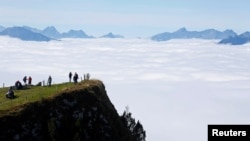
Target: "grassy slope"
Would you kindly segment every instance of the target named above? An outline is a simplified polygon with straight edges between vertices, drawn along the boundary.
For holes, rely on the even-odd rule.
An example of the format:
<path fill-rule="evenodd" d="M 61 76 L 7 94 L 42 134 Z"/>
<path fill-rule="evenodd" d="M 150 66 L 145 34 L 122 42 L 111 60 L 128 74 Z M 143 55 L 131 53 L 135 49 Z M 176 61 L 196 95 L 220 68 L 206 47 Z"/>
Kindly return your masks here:
<path fill-rule="evenodd" d="M 69 83 L 58 84 L 50 87 L 43 87 L 39 86 L 24 90 L 16 90 L 15 93 L 17 97 L 13 100 L 5 98 L 5 94 L 9 88 L 0 88 L 0 123 L 0 139 L 5 140 L 14 135 L 22 135 L 20 139 L 23 140 L 36 140 L 41 137 L 47 140 L 73 140 L 71 139 L 79 140 L 83 139 L 84 140 L 95 140 L 126 141 L 133 141 L 135 140 L 128 128 L 124 124 L 107 95 L 104 84 L 99 80 L 91 80 L 87 80 L 77 84 Z M 42 135 L 37 137 L 36 135 Z"/>
<path fill-rule="evenodd" d="M 52 87 L 33 86 L 30 88 L 22 90 L 14 90 L 16 98 L 14 99 L 9 99 L 5 97 L 6 92 L 7 94 L 8 88 L 0 88 L 0 117 L 13 110 L 25 104 L 26 104 L 44 99 L 55 96 L 57 93 L 61 91 L 66 89 L 70 89 L 76 87 L 75 84 L 71 83 L 65 83 L 61 84 L 57 84 L 50 86 Z"/>

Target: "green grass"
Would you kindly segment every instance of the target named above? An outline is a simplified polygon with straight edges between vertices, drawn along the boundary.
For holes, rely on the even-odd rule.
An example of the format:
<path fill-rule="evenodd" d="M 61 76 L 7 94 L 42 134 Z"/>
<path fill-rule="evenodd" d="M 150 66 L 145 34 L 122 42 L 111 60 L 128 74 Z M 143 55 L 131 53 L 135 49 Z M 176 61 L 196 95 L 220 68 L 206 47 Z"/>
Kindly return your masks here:
<path fill-rule="evenodd" d="M 72 83 L 65 83 L 61 84 L 56 84 L 49 87 L 48 86 L 42 87 L 44 86 L 33 86 L 27 89 L 19 90 L 14 90 L 15 94 L 16 97 L 13 99 L 9 99 L 5 97 L 6 92 L 7 94 L 8 88 L 9 87 L 4 88 L 0 88 L 0 116 L 22 105 L 30 103 L 44 99 L 55 96 L 57 93 L 65 89 L 72 87 L 74 87 L 74 84 Z"/>
<path fill-rule="evenodd" d="M 10 99 L 5 96 L 9 88 L 9 87 L 4 88 L 0 88 L 0 117 L 12 112 L 21 110 L 23 106 L 30 103 L 42 101 L 42 100 L 52 98 L 56 96 L 62 92 L 66 92 L 70 93 L 70 92 L 75 90 L 89 88 L 87 87 L 94 86 L 99 86 L 103 84 L 100 80 L 93 79 L 91 80 L 85 80 L 75 85 L 74 83 L 69 83 L 55 84 L 49 87 L 47 86 L 33 86 L 29 88 L 20 90 L 14 90 L 15 95 L 15 99 Z"/>

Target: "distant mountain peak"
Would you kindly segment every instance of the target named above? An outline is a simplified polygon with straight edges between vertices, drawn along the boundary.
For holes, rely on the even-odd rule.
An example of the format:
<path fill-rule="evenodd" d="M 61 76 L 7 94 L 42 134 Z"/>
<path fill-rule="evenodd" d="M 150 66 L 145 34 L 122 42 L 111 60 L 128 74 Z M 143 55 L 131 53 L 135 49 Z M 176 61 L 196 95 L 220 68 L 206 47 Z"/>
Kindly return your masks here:
<path fill-rule="evenodd" d="M 53 31 L 57 31 L 57 29 L 53 26 L 49 26 L 45 28 L 44 31 L 48 30 Z"/>
<path fill-rule="evenodd" d="M 250 32 L 245 32 L 239 35 L 231 36 L 227 38 L 223 39 L 218 43 L 220 44 L 226 44 L 237 45 L 241 45 L 247 43 L 249 43 L 250 41 Z"/>
<path fill-rule="evenodd" d="M 122 35 L 114 34 L 111 32 L 110 32 L 107 34 L 100 37 L 103 38 L 124 38 Z"/>
<path fill-rule="evenodd" d="M 0 31 L 0 35 L 9 36 L 14 38 L 18 38 L 22 40 L 29 41 L 50 41 L 51 39 L 39 33 L 33 32 L 23 27 L 19 27 L 15 26 L 16 27 L 11 27 L 4 29 L 1 33 Z"/>
<path fill-rule="evenodd" d="M 46 36 L 52 38 L 56 39 L 60 38 L 60 34 L 62 34 L 53 26 L 49 26 L 45 28 L 41 33 Z"/>
<path fill-rule="evenodd" d="M 110 32 L 106 35 L 115 35 L 111 32 Z"/>
<path fill-rule="evenodd" d="M 53 26 L 49 26 L 47 27 L 41 32 L 46 33 L 60 34 L 58 30 Z"/>
<path fill-rule="evenodd" d="M 61 38 L 94 38 L 92 36 L 88 36 L 84 31 L 80 30 L 68 30 L 70 31 L 61 34 Z"/>
<path fill-rule="evenodd" d="M 184 27 L 181 28 L 175 32 L 187 32 L 187 29 Z"/>
<path fill-rule="evenodd" d="M 246 32 L 245 32 L 239 35 L 239 36 L 243 37 L 250 38 L 250 32 L 248 31 Z"/>

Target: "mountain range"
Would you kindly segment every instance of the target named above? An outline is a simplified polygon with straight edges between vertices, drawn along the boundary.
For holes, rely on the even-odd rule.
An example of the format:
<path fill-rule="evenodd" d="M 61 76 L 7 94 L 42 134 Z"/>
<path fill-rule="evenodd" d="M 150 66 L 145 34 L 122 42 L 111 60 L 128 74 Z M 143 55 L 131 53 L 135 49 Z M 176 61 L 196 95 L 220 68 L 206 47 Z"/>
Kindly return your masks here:
<path fill-rule="evenodd" d="M 226 30 L 222 32 L 214 29 L 209 29 L 201 31 L 189 31 L 185 28 L 182 28 L 172 33 L 168 32 L 157 34 L 151 37 L 152 40 L 157 41 L 165 41 L 173 39 L 189 39 L 193 38 L 202 39 L 216 39 L 221 40 L 217 43 L 220 44 L 226 44 L 237 45 L 241 45 L 250 42 L 250 32 L 246 32 L 239 35 L 232 30 Z"/>
<path fill-rule="evenodd" d="M 214 29 L 209 29 L 202 31 L 189 31 L 185 28 L 182 28 L 174 32 L 170 33 L 171 32 L 166 32 L 158 34 L 155 35 L 151 37 L 152 40 L 159 41 L 166 41 L 172 39 L 188 39 L 192 38 L 209 39 L 224 39 L 230 36 L 235 36 L 237 35 L 234 31 L 230 30 L 226 30 L 222 32 Z"/>
<path fill-rule="evenodd" d="M 232 30 L 219 31 L 214 29 L 208 29 L 201 31 L 189 31 L 184 27 L 174 32 L 165 32 L 154 35 L 151 38 L 151 40 L 156 41 L 165 41 L 173 39 L 190 39 L 194 38 L 201 39 L 216 39 L 221 40 L 217 43 L 219 44 L 224 44 L 239 45 L 244 44 L 250 42 L 250 32 L 246 32 L 239 35 Z M 34 28 L 27 26 L 20 26 L 10 27 L 6 28 L 2 26 L 0 26 L 0 36 L 9 36 L 14 38 L 18 38 L 22 40 L 29 41 L 43 41 L 58 40 L 64 38 L 95 38 L 97 37 L 87 35 L 84 31 L 80 30 L 72 30 L 72 29 L 67 32 L 60 33 L 54 26 L 49 26 L 42 30 Z M 124 36 L 110 32 L 110 33 L 107 34 L 99 37 L 100 38 L 124 38 Z"/>
<path fill-rule="evenodd" d="M 85 33 L 84 31 L 80 30 L 70 30 L 67 32 L 60 33 L 54 26 L 49 26 L 42 30 L 41 30 L 27 26 L 18 26 L 10 27 L 6 28 L 2 26 L 0 26 L 0 36 L 9 36 L 15 38 L 16 38 L 27 41 L 44 41 L 57 40 L 63 38 L 95 38 L 94 36 L 90 36 Z M 123 38 L 123 36 L 121 35 L 116 35 L 110 32 L 110 33 L 107 34 L 100 37 L 103 38 Z"/>

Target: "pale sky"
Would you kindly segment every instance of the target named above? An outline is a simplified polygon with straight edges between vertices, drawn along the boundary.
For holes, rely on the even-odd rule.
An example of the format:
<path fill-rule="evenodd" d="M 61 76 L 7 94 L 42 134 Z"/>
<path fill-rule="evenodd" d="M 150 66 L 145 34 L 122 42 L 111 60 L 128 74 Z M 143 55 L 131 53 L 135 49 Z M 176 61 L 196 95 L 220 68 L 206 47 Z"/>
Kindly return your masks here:
<path fill-rule="evenodd" d="M 0 25 L 7 27 L 14 26 L 20 26 L 25 25 L 42 29 L 48 26 L 55 26 L 60 32 L 64 32 L 70 29 L 80 29 L 84 31 L 89 35 L 100 36 L 110 32 L 123 35 L 126 37 L 148 37 L 161 32 L 172 32 L 177 30 L 182 27 L 185 27 L 189 30 L 202 30 L 212 28 L 219 30 L 232 29 L 238 33 L 250 30 L 250 7 L 249 9 L 250 1 L 248 0 L 205 0 L 134 0 L 17 0 L 0 0 Z"/>

